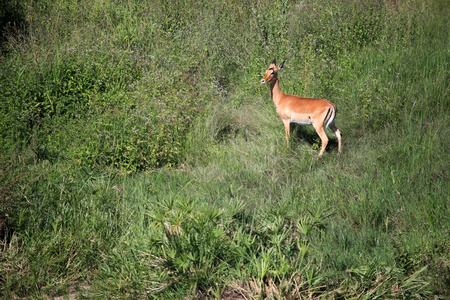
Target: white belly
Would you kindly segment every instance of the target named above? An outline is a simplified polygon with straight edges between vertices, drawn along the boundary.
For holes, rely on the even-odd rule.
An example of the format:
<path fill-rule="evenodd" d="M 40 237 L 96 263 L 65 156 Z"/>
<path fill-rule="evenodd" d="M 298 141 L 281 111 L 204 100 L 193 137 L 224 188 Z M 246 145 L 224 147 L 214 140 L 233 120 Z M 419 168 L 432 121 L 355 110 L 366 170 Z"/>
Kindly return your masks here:
<path fill-rule="evenodd" d="M 290 122 L 290 123 L 294 123 L 302 125 L 311 125 L 312 123 L 311 121 L 305 122 L 301 122 L 293 120 L 291 121 Z"/>

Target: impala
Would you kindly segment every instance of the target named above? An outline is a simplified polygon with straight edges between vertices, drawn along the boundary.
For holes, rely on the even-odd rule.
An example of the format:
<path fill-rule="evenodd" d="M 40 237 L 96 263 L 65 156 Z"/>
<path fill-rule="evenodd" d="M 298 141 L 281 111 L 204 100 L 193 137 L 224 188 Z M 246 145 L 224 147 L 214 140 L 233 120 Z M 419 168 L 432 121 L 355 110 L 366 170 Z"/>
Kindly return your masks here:
<path fill-rule="evenodd" d="M 270 86 L 272 99 L 276 107 L 277 111 L 283 122 L 285 129 L 287 145 L 289 146 L 290 128 L 290 123 L 297 123 L 303 125 L 312 125 L 322 141 L 322 146 L 318 158 L 322 155 L 328 143 L 328 138 L 324 130 L 328 127 L 334 132 L 338 140 L 338 153 L 341 153 L 341 133 L 335 125 L 336 112 L 337 110 L 335 105 L 329 101 L 324 99 L 304 98 L 293 95 L 288 95 L 283 93 L 280 88 L 277 73 L 283 68 L 284 62 L 276 67 L 276 60 L 273 60 L 270 65 L 261 81 L 262 84 L 269 82 Z"/>

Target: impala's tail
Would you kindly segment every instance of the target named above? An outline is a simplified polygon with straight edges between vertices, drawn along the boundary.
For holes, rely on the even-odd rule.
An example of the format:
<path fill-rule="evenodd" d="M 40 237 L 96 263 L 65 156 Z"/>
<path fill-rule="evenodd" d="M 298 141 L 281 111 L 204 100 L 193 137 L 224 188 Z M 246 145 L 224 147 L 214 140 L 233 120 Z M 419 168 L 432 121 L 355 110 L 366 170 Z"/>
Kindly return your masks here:
<path fill-rule="evenodd" d="M 325 128 L 329 128 L 327 127 L 334 122 L 336 117 L 336 113 L 337 111 L 336 107 L 330 107 L 328 110 L 324 120 Z"/>

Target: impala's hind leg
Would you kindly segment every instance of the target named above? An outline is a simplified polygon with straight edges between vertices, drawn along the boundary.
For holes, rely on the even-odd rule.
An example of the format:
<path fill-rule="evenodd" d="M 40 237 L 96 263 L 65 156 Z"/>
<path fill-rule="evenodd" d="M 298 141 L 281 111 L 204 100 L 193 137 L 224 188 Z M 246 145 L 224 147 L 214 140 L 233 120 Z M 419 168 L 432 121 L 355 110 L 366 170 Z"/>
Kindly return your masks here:
<path fill-rule="evenodd" d="M 318 158 L 322 156 L 328 143 L 328 138 L 326 134 L 325 133 L 324 129 L 322 125 L 313 124 L 314 127 L 322 142 L 321 150 L 320 150 Z"/>
<path fill-rule="evenodd" d="M 341 134 L 337 127 L 335 126 L 334 121 L 333 123 L 329 125 L 329 127 L 335 134 L 338 140 L 338 153 L 341 153 Z"/>

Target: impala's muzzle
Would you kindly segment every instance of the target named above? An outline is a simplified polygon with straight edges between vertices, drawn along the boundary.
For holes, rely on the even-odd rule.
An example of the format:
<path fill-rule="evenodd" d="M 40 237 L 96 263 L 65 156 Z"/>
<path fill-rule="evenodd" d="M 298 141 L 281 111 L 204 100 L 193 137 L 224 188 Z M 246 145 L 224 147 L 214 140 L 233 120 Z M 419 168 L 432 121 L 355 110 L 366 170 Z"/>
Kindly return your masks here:
<path fill-rule="evenodd" d="M 265 84 L 266 82 L 263 78 L 261 81 L 261 84 Z"/>

